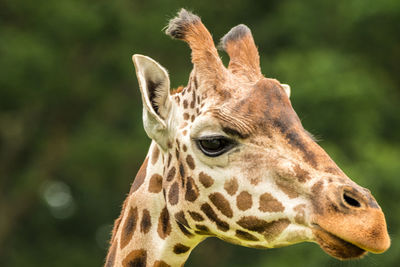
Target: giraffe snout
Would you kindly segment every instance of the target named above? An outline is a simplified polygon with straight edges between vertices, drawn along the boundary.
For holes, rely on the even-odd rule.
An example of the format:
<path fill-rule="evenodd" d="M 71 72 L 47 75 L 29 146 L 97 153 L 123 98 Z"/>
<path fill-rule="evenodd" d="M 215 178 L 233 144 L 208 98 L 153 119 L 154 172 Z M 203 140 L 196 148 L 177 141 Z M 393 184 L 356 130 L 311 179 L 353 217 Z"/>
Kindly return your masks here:
<path fill-rule="evenodd" d="M 390 239 L 387 230 L 385 217 L 380 207 L 375 199 L 369 191 L 355 184 L 351 183 L 352 184 L 330 185 L 326 192 L 320 192 L 319 197 L 322 203 L 320 209 L 316 210 L 315 219 L 315 234 L 318 242 L 324 250 L 333 256 L 343 259 L 348 258 L 358 257 L 363 255 L 362 251 L 377 253 L 381 253 L 387 250 L 390 246 Z M 349 247 L 354 248 L 355 253 L 348 255 L 341 254 L 345 248 Z"/>

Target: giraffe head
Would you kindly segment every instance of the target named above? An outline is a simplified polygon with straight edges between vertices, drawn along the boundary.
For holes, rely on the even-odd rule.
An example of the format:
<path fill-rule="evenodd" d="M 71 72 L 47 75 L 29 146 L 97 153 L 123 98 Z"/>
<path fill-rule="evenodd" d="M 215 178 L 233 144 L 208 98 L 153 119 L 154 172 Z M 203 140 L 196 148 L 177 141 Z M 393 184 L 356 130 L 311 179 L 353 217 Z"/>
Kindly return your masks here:
<path fill-rule="evenodd" d="M 374 198 L 368 190 L 359 186 L 346 176 L 325 152 L 304 129 L 289 100 L 290 88 L 274 79 L 265 78 L 261 73 L 258 52 L 249 29 L 243 25 L 236 26 L 221 39 L 221 47 L 229 54 L 230 61 L 227 69 L 221 61 L 210 34 L 197 16 L 182 9 L 176 18 L 170 21 L 166 33 L 174 38 L 187 42 L 191 48 L 193 68 L 187 86 L 171 93 L 168 72 L 155 61 L 141 54 L 133 56 L 144 104 L 143 118 L 145 131 L 157 144 L 162 154 L 163 190 L 168 210 L 179 224 L 182 231 L 205 236 L 216 236 L 229 242 L 249 247 L 266 248 L 278 247 L 306 241 L 318 243 L 323 250 L 332 256 L 341 259 L 357 258 L 368 252 L 381 253 L 388 249 L 390 242 L 383 213 Z"/>

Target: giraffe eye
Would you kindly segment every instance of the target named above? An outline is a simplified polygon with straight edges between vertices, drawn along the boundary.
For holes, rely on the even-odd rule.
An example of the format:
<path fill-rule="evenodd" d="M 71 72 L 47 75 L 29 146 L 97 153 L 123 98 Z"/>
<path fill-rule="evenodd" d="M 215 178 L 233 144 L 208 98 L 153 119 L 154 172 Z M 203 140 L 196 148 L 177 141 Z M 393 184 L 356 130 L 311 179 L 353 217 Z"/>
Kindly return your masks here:
<path fill-rule="evenodd" d="M 234 145 L 234 141 L 222 136 L 213 136 L 209 137 L 204 137 L 195 141 L 199 149 L 207 156 L 212 157 L 216 157 L 230 150 Z"/>

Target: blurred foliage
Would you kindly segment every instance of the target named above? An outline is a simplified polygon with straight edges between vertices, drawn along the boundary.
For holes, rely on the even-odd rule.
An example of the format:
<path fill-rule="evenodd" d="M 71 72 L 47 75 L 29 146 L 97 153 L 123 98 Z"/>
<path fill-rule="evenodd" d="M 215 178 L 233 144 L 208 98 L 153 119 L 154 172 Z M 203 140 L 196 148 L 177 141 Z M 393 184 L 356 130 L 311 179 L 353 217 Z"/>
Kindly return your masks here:
<path fill-rule="evenodd" d="M 143 160 L 150 142 L 142 129 L 140 96 L 131 60 L 132 53 L 147 54 L 169 69 L 173 86 L 186 84 L 191 67 L 189 50 L 184 43 L 171 40 L 160 31 L 179 8 L 185 7 L 198 13 L 217 40 L 236 24 L 245 23 L 251 28 L 260 51 L 263 72 L 269 77 L 274 77 L 292 86 L 292 103 L 307 129 L 321 139 L 320 143 L 351 178 L 361 185 L 370 188 L 386 213 L 392 244 L 391 250 L 381 255 L 370 255 L 359 261 L 339 262 L 326 255 L 314 244 L 300 244 L 290 247 L 265 251 L 238 247 L 212 239 L 204 241 L 192 254 L 186 266 L 397 266 L 400 259 L 400 214 L 397 208 L 400 192 L 400 117 L 400 0 L 343 0 L 331 1 L 309 0 L 302 1 L 290 0 L 249 1 L 239 0 L 202 1 L 76 0 L 0 0 L 0 266 L 100 266 L 105 258 L 110 229 L 135 174 Z"/>

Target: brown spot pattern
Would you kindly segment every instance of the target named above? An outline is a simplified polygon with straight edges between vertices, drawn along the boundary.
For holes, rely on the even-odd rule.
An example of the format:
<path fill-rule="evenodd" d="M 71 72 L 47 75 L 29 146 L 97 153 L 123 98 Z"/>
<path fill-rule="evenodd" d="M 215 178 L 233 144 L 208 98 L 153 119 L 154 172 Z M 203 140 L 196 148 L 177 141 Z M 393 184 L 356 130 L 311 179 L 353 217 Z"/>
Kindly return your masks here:
<path fill-rule="evenodd" d="M 259 232 L 257 233 L 262 233 L 269 227 L 270 223 L 264 220 L 262 220 L 254 216 L 244 216 L 246 217 L 242 217 L 238 222 L 237 220 L 237 224 L 246 229 L 252 231 Z"/>
<path fill-rule="evenodd" d="M 199 180 L 205 188 L 209 188 L 214 182 L 214 180 L 208 175 L 203 172 L 200 172 L 199 176 Z"/>
<path fill-rule="evenodd" d="M 244 211 L 251 208 L 252 206 L 252 197 L 247 191 L 243 191 L 237 196 L 236 200 L 237 202 L 237 206 L 240 210 Z"/>
<path fill-rule="evenodd" d="M 293 168 L 298 181 L 302 183 L 303 183 L 310 179 L 309 172 L 303 169 L 297 164 Z"/>
<path fill-rule="evenodd" d="M 160 237 L 160 238 L 164 239 L 170 234 L 171 230 L 170 217 L 168 211 L 166 207 L 164 207 L 160 215 L 159 220 L 158 227 L 157 231 Z"/>
<path fill-rule="evenodd" d="M 176 205 L 178 203 L 179 197 L 179 186 L 177 182 L 174 182 L 170 188 L 169 190 L 168 197 L 169 201 L 171 205 Z"/>
<path fill-rule="evenodd" d="M 311 189 L 312 197 L 312 202 L 314 210 L 316 213 L 321 214 L 324 212 L 323 204 L 320 199 L 323 186 L 323 182 L 321 181 L 319 181 L 313 185 Z"/>
<path fill-rule="evenodd" d="M 183 103 L 184 108 L 187 109 L 188 107 L 188 101 L 186 100 L 184 100 Z"/>
<path fill-rule="evenodd" d="M 169 167 L 171 162 L 172 157 L 171 153 L 168 153 L 168 158 L 167 167 Z"/>
<path fill-rule="evenodd" d="M 260 196 L 259 210 L 265 212 L 280 212 L 284 211 L 284 208 L 282 204 L 275 198 L 270 194 L 269 193 L 265 193 Z"/>
<path fill-rule="evenodd" d="M 174 253 L 177 254 L 181 254 L 185 253 L 190 250 L 190 247 L 184 245 L 180 243 L 179 243 L 175 245 L 173 249 Z"/>
<path fill-rule="evenodd" d="M 225 182 L 224 187 L 224 188 L 229 195 L 234 195 L 238 189 L 238 183 L 236 178 L 233 178 Z"/>
<path fill-rule="evenodd" d="M 326 172 L 336 175 L 341 175 L 344 173 L 336 166 L 332 167 L 332 166 L 328 167 L 327 167 L 323 170 Z"/>
<path fill-rule="evenodd" d="M 182 233 L 186 236 L 190 238 L 194 236 L 191 232 L 189 232 L 187 228 L 182 224 L 178 222 L 177 223 L 177 224 Z"/>
<path fill-rule="evenodd" d="M 275 237 L 279 236 L 282 232 L 282 231 L 286 229 L 290 223 L 291 222 L 287 219 L 280 219 L 270 223 L 269 227 L 265 230 L 263 234 L 265 238 L 269 241 L 273 240 Z"/>
<path fill-rule="evenodd" d="M 305 210 L 304 210 L 306 205 L 304 204 L 300 204 L 295 207 L 294 208 L 293 210 L 297 212 L 297 213 L 294 219 L 296 223 L 303 225 L 306 223 L 305 220 Z"/>
<path fill-rule="evenodd" d="M 142 219 L 140 224 L 141 232 L 145 234 L 149 232 L 150 229 L 152 224 L 151 223 L 151 217 L 149 211 L 146 209 L 144 209 L 142 213 Z"/>
<path fill-rule="evenodd" d="M 182 147 L 183 151 L 186 152 L 187 150 L 187 146 L 184 144 Z M 184 135 L 186 135 L 185 132 Z"/>
<path fill-rule="evenodd" d="M 187 164 L 189 167 L 189 168 L 193 170 L 195 167 L 195 165 L 193 157 L 191 155 L 187 155 L 186 160 Z"/>
<path fill-rule="evenodd" d="M 139 250 L 134 250 L 129 253 L 124 259 L 122 262 L 122 266 L 125 267 L 146 267 L 147 256 L 147 252 L 145 250 L 141 249 Z"/>
<path fill-rule="evenodd" d="M 286 180 L 277 179 L 275 182 L 279 189 L 283 192 L 290 198 L 292 199 L 298 197 L 299 195 L 299 194 L 296 190 L 295 185 Z"/>
<path fill-rule="evenodd" d="M 134 193 L 135 191 L 139 189 L 139 188 L 143 183 L 145 179 L 146 175 L 146 171 L 148 162 L 148 158 L 147 156 L 144 162 L 140 168 L 135 178 L 130 190 L 130 194 Z"/>
<path fill-rule="evenodd" d="M 203 205 L 202 203 L 201 209 L 207 217 L 217 225 L 217 228 L 225 232 L 229 230 L 229 224 L 219 219 L 217 215 L 212 208 L 208 203 L 204 203 Z"/>
<path fill-rule="evenodd" d="M 228 217 L 228 218 L 232 218 L 233 214 L 233 213 L 228 200 L 220 193 L 216 192 L 218 193 L 213 193 L 209 195 L 209 198 L 216 208 L 221 211 L 221 213 Z"/>
<path fill-rule="evenodd" d="M 196 234 L 203 235 L 211 235 L 211 233 L 209 229 L 204 225 L 196 224 L 195 226 L 197 230 L 195 232 Z"/>
<path fill-rule="evenodd" d="M 185 215 L 183 211 L 181 211 L 175 214 L 175 220 L 181 224 L 186 225 L 184 226 L 189 227 L 189 225 L 185 217 Z"/>
<path fill-rule="evenodd" d="M 172 181 L 174 179 L 176 172 L 176 171 L 175 167 L 172 167 L 168 172 L 166 180 L 168 181 Z"/>
<path fill-rule="evenodd" d="M 259 241 L 259 239 L 253 235 L 245 231 L 237 230 L 236 229 L 236 233 L 235 236 L 241 239 L 243 239 L 249 241 Z"/>
<path fill-rule="evenodd" d="M 185 171 L 184 167 L 182 163 L 180 163 L 179 166 L 179 170 L 180 176 L 182 179 L 182 181 L 185 176 Z"/>
<path fill-rule="evenodd" d="M 280 234 L 290 223 L 291 222 L 287 219 L 280 219 L 275 221 L 269 222 L 260 219 L 254 216 L 245 216 L 247 217 L 243 217 L 236 223 L 242 227 L 251 231 L 254 231 L 263 234 L 267 240 L 270 240 Z"/>
<path fill-rule="evenodd" d="M 153 174 L 150 179 L 149 184 L 148 191 L 152 193 L 157 193 L 161 192 L 162 188 L 162 176 L 158 174 Z"/>
<path fill-rule="evenodd" d="M 190 117 L 191 116 L 187 113 L 185 113 L 183 114 L 184 120 L 188 120 Z"/>
<path fill-rule="evenodd" d="M 191 94 L 192 98 L 190 105 L 190 108 L 193 109 L 194 107 L 194 103 L 196 99 L 196 95 L 194 90 L 192 96 Z M 193 102 L 193 107 L 192 105 Z"/>
<path fill-rule="evenodd" d="M 120 241 L 120 248 L 123 249 L 129 242 L 132 238 L 135 231 L 138 218 L 138 211 L 137 207 L 133 208 L 131 207 L 128 213 L 128 215 L 124 223 L 121 234 Z"/>
<path fill-rule="evenodd" d="M 187 212 L 189 213 L 189 214 L 192 218 L 194 220 L 200 222 L 198 221 L 202 221 L 204 220 L 203 216 L 199 213 L 192 211 Z"/>
<path fill-rule="evenodd" d="M 157 145 L 155 145 L 153 150 L 152 152 L 151 161 L 152 165 L 156 165 L 155 164 L 157 161 L 159 157 L 160 151 Z"/>
<path fill-rule="evenodd" d="M 196 184 L 195 183 L 194 179 L 192 177 L 188 177 L 187 180 L 186 186 L 185 199 L 191 202 L 193 202 L 198 198 L 199 194 L 199 190 Z"/>
<path fill-rule="evenodd" d="M 155 260 L 153 267 L 171 267 L 171 266 L 163 261 L 158 261 L 160 260 L 156 261 Z"/>
<path fill-rule="evenodd" d="M 286 132 L 282 132 L 290 145 L 295 148 L 299 150 L 303 155 L 303 159 L 308 162 L 308 163 L 314 167 L 318 167 L 318 163 L 317 161 L 319 158 L 313 146 L 314 146 L 313 140 L 312 142 L 310 138 L 306 138 L 307 134 L 305 134 L 301 129 L 300 127 L 294 127 L 290 129 L 289 128 Z"/>

